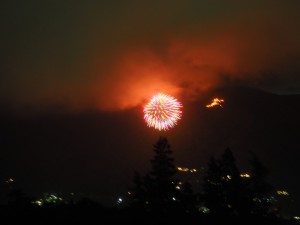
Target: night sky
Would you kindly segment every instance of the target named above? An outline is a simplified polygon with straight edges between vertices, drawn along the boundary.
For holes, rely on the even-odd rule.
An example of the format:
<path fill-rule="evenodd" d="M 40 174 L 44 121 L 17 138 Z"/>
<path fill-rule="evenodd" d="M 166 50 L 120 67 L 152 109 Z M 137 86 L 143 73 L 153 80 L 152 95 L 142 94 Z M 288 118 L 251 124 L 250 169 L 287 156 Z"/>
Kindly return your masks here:
<path fill-rule="evenodd" d="M 149 168 L 153 145 L 161 134 L 168 138 L 174 151 L 175 162 L 179 165 L 197 167 L 204 166 L 211 154 L 219 155 L 227 146 L 233 150 L 241 167 L 247 170 L 248 151 L 254 151 L 271 171 L 271 181 L 280 188 L 289 190 L 300 204 L 300 187 L 297 181 L 300 171 L 299 154 L 300 53 L 300 2 L 295 0 L 249 1 L 231 0 L 221 1 L 178 0 L 154 1 L 81 1 L 77 0 L 43 1 L 1 1 L 0 6 L 0 122 L 0 176 L 14 178 L 20 187 L 32 195 L 53 191 L 81 193 L 96 198 L 105 204 L 112 204 L 119 195 L 123 195 L 131 184 L 134 169 L 145 173 Z M 142 107 L 157 91 L 173 95 L 183 103 L 183 118 L 176 127 L 167 132 L 160 132 L 147 127 L 143 119 Z M 224 108 L 206 109 L 205 105 L 216 95 L 225 99 Z"/>

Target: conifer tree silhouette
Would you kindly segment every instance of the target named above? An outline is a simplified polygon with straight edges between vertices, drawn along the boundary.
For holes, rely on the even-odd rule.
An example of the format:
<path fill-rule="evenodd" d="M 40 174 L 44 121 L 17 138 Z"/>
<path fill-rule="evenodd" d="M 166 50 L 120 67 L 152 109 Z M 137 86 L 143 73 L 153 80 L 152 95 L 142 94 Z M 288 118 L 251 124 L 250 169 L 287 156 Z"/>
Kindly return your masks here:
<path fill-rule="evenodd" d="M 130 189 L 132 192 L 131 200 L 131 204 L 136 206 L 145 207 L 150 210 L 157 211 L 167 211 L 178 207 L 181 197 L 180 193 L 176 188 L 178 181 L 175 177 L 177 170 L 174 164 L 174 160 L 172 156 L 172 151 L 170 145 L 166 137 L 160 137 L 158 141 L 153 145 L 154 155 L 150 161 L 151 165 L 151 170 L 142 179 L 138 173 L 135 173 L 134 180 L 134 187 Z"/>

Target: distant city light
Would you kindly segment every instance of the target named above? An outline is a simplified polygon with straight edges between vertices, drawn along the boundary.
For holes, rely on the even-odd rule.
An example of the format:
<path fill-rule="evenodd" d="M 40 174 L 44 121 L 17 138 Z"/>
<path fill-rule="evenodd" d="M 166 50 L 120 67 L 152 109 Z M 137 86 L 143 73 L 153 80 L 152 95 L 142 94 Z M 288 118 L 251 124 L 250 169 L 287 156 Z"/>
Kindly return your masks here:
<path fill-rule="evenodd" d="M 123 199 L 122 198 L 118 198 L 117 203 L 117 204 L 121 204 L 123 201 Z"/>
<path fill-rule="evenodd" d="M 227 175 L 220 178 L 223 180 L 227 180 L 228 181 L 232 179 L 232 176 L 231 175 Z"/>
<path fill-rule="evenodd" d="M 293 219 L 298 220 L 300 221 L 300 217 L 298 216 L 294 216 Z"/>
<path fill-rule="evenodd" d="M 261 202 L 259 203 L 263 202 L 260 200 L 262 199 L 256 198 L 251 199 L 255 202 Z"/>
<path fill-rule="evenodd" d="M 43 204 L 43 200 L 41 199 L 39 200 L 33 201 L 32 204 L 37 204 L 35 205 L 42 206 Z"/>
<path fill-rule="evenodd" d="M 277 190 L 277 194 L 280 195 L 289 196 L 289 193 L 287 191 L 281 190 Z"/>
<path fill-rule="evenodd" d="M 7 184 L 10 183 L 14 182 L 14 179 L 12 178 L 8 178 L 10 179 L 5 180 L 7 179 L 1 179 L 0 182 L 7 183 Z"/>
<path fill-rule="evenodd" d="M 264 200 L 267 202 L 271 203 L 275 201 L 275 198 L 272 196 L 268 196 L 270 197 L 264 197 Z"/>
<path fill-rule="evenodd" d="M 64 200 L 55 193 L 50 194 L 46 193 L 44 195 L 44 202 L 51 203 L 51 204 L 55 204 L 59 203 L 63 201 Z"/>
<path fill-rule="evenodd" d="M 244 174 L 240 174 L 240 177 L 245 178 L 250 178 L 251 176 L 249 174 L 245 173 Z"/>
<path fill-rule="evenodd" d="M 208 214 L 210 211 L 210 209 L 204 206 L 203 206 L 199 208 L 199 212 L 206 214 Z"/>
<path fill-rule="evenodd" d="M 178 171 L 187 172 L 189 171 L 189 168 L 183 167 L 177 167 Z"/>
<path fill-rule="evenodd" d="M 181 172 L 185 172 L 196 173 L 197 171 L 197 169 L 184 167 L 177 167 L 177 170 Z"/>
<path fill-rule="evenodd" d="M 63 198 L 58 195 L 59 194 L 54 193 L 48 194 L 50 193 L 44 193 L 42 198 L 35 200 L 30 203 L 35 204 L 39 206 L 43 206 L 45 204 L 59 204 L 63 203 Z M 73 193 L 72 193 L 73 195 L 75 194 Z"/>

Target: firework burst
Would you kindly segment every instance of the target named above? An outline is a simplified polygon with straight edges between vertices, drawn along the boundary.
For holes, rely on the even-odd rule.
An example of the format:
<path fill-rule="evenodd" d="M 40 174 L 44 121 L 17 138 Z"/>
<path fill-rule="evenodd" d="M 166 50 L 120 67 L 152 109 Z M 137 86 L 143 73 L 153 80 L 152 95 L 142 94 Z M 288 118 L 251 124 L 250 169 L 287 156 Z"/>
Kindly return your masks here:
<path fill-rule="evenodd" d="M 160 94 L 156 94 L 144 108 L 144 118 L 148 126 L 160 130 L 168 130 L 176 125 L 178 120 L 181 118 L 182 110 L 181 112 L 182 105 L 178 100 L 170 96 L 165 94 L 159 93 Z"/>

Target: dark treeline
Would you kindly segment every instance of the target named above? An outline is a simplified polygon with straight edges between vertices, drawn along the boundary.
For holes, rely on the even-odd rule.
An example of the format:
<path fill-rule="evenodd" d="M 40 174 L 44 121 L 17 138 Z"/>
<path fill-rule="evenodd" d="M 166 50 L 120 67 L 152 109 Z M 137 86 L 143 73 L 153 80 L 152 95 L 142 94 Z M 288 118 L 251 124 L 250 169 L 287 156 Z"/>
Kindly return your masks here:
<path fill-rule="evenodd" d="M 177 167 L 175 165 L 170 144 L 166 137 L 160 137 L 153 147 L 154 155 L 150 161 L 151 165 L 150 171 L 143 175 L 138 172 L 134 174 L 132 187 L 128 191 L 126 203 L 115 207 L 104 207 L 100 204 L 90 199 L 84 198 L 75 202 L 71 198 L 70 202 L 61 202 L 56 195 L 54 201 L 45 201 L 42 206 L 33 204 L 33 200 L 25 195 L 22 191 L 13 189 L 8 194 L 9 203 L 0 205 L 0 217 L 15 222 L 28 222 L 32 224 L 65 224 L 78 223 L 87 224 L 91 223 L 112 224 L 120 223 L 133 224 L 182 224 L 182 222 L 192 224 L 218 224 L 222 223 L 239 224 L 253 224 L 257 223 L 270 224 L 299 224 L 294 220 L 283 219 L 274 203 L 274 198 L 272 194 L 273 188 L 266 180 L 268 171 L 255 154 L 251 153 L 250 163 L 251 167 L 249 174 L 241 174 L 233 154 L 229 148 L 225 150 L 219 158 L 211 157 L 204 172 L 201 189 L 197 190 L 188 182 L 179 179 Z"/>
<path fill-rule="evenodd" d="M 196 218 L 200 221 L 205 221 L 209 224 L 213 222 L 218 223 L 225 221 L 239 221 L 244 224 L 251 224 L 255 222 L 263 222 L 269 224 L 283 224 L 289 222 L 282 219 L 278 208 L 275 204 L 274 192 L 273 188 L 267 181 L 268 170 L 254 153 L 251 153 L 251 157 L 249 161 L 251 168 L 250 174 L 242 174 L 236 164 L 235 158 L 232 152 L 229 148 L 225 149 L 220 158 L 211 157 L 204 172 L 201 190 L 194 190 L 191 183 L 179 180 L 177 175 L 178 171 L 174 164 L 170 145 L 166 137 L 160 137 L 154 147 L 154 156 L 151 160 L 151 170 L 143 176 L 139 173 L 135 171 L 133 182 L 133 187 L 129 189 L 128 196 L 130 209 L 139 213 L 150 213 L 164 215 L 180 215 L 189 218 Z"/>

